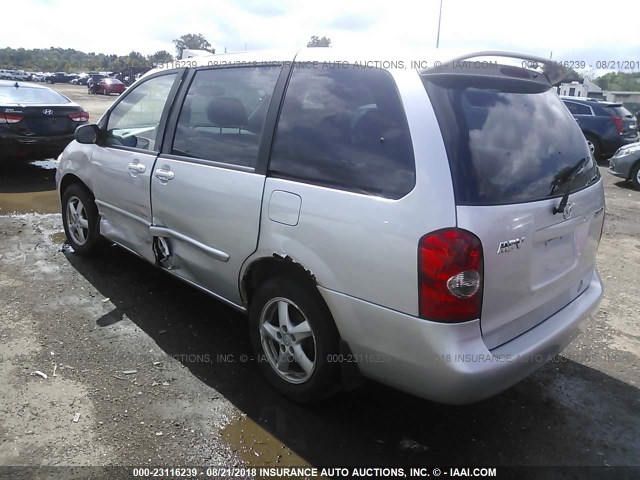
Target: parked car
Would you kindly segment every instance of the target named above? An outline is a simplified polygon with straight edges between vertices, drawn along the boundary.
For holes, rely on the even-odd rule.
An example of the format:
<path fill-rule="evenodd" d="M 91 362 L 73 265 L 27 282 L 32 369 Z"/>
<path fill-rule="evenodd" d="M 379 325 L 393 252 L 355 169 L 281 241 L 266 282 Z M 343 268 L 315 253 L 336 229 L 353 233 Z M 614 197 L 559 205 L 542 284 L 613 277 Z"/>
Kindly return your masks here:
<path fill-rule="evenodd" d="M 640 190 L 640 142 L 626 145 L 618 149 L 614 155 L 609 160 L 609 172 L 614 175 L 622 178 L 631 182 L 636 189 Z"/>
<path fill-rule="evenodd" d="M 98 81 L 93 93 L 96 93 L 105 95 L 109 95 L 113 93 L 122 94 L 126 88 L 123 82 L 117 79 L 108 77 L 107 78 L 103 78 Z"/>
<path fill-rule="evenodd" d="M 73 138 L 76 127 L 88 122 L 89 114 L 79 105 L 57 92 L 47 87 L 13 81 L 0 81 L 0 157 L 18 157 L 32 159 L 57 157 Z"/>
<path fill-rule="evenodd" d="M 14 72 L 13 78 L 14 80 L 23 81 L 27 81 L 30 79 L 30 75 L 24 71 L 23 70 L 19 70 Z"/>
<path fill-rule="evenodd" d="M 79 85 L 87 85 L 88 81 L 91 79 L 98 80 L 104 77 L 104 76 L 95 72 L 92 72 L 88 73 L 83 73 L 78 76 L 79 77 L 70 83 L 73 83 Z"/>
<path fill-rule="evenodd" d="M 46 78 L 47 75 L 41 72 L 36 72 L 32 74 L 32 81 L 37 82 L 44 82 Z"/>
<path fill-rule="evenodd" d="M 100 74 L 89 74 L 88 76 L 80 80 L 80 83 L 87 86 L 89 94 L 96 93 L 91 89 L 92 85 L 97 85 L 101 79 L 106 78 L 104 75 Z"/>
<path fill-rule="evenodd" d="M 306 49 L 294 55 L 248 53 L 190 59 L 189 69 L 163 68 L 147 74 L 115 101 L 97 124 L 81 126 L 60 159 L 56 177 L 67 241 L 78 255 L 95 254 L 103 236 L 249 316 L 250 337 L 259 367 L 274 387 L 296 401 L 312 401 L 330 394 L 361 375 L 438 402 L 464 404 L 492 396 L 521 380 L 563 349 L 577 334 L 596 308 L 603 292 L 595 261 L 604 219 L 604 184 L 579 127 L 543 75 L 526 69 L 471 61 L 483 53 L 465 55 L 434 70 L 364 68 L 343 62 L 337 49 Z M 535 56 L 505 54 L 529 61 L 547 62 Z M 338 62 L 341 68 L 321 68 Z"/>
<path fill-rule="evenodd" d="M 50 75 L 45 76 L 44 80 L 47 84 L 62 83 L 68 83 L 76 77 L 76 76 L 64 73 L 65 72 L 57 72 Z"/>
<path fill-rule="evenodd" d="M 561 98 L 580 126 L 588 142 L 591 151 L 596 159 L 605 156 L 609 157 L 621 146 L 638 141 L 638 127 L 635 117 L 619 103 L 606 102 L 594 99 L 567 96 Z"/>

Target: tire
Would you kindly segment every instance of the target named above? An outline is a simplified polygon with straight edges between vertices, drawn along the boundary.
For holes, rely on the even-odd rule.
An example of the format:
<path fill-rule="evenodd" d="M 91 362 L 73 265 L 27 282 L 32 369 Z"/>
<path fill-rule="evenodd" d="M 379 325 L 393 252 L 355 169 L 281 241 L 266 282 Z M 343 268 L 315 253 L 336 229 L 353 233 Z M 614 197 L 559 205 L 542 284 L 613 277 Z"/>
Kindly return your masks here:
<path fill-rule="evenodd" d="M 87 191 L 78 184 L 71 184 L 64 192 L 62 199 L 62 213 L 64 229 L 68 243 L 74 250 L 78 254 L 82 256 L 89 256 L 96 253 L 100 244 L 102 238 L 99 232 L 99 216 L 96 204 Z"/>
<path fill-rule="evenodd" d="M 589 148 L 596 162 L 600 159 L 602 155 L 602 151 L 601 146 L 599 140 L 595 136 L 590 134 L 586 134 L 585 137 L 589 146 Z"/>
<path fill-rule="evenodd" d="M 54 83 L 50 80 L 49 80 L 44 81 L 48 84 L 51 84 Z"/>
<path fill-rule="evenodd" d="M 635 164 L 631 170 L 630 180 L 632 183 L 635 189 L 640 190 L 640 161 Z"/>
<path fill-rule="evenodd" d="M 340 387 L 339 377 L 340 371 L 338 362 L 332 360 L 339 351 L 339 335 L 329 311 L 317 290 L 302 286 L 299 282 L 294 282 L 286 278 L 278 277 L 267 281 L 258 288 L 251 303 L 249 313 L 251 343 L 261 371 L 274 388 L 291 400 L 302 403 L 317 401 L 337 392 Z"/>

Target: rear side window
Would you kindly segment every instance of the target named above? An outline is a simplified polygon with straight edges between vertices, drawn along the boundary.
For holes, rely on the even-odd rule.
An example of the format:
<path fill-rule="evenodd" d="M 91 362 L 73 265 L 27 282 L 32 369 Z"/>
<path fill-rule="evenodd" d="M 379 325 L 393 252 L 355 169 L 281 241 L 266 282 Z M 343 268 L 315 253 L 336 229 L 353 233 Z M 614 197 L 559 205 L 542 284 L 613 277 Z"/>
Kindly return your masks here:
<path fill-rule="evenodd" d="M 571 169 L 586 157 L 589 161 L 571 184 L 572 192 L 583 188 L 599 174 L 591 157 L 583 135 L 574 118 L 549 85 L 522 81 L 454 75 L 424 76 L 423 80 L 432 103 L 440 126 L 449 160 L 457 203 L 461 205 L 495 205 L 535 201 L 563 194 L 558 187 Z"/>
<path fill-rule="evenodd" d="M 569 101 L 565 101 L 564 103 L 572 114 L 577 115 L 591 115 L 591 110 L 588 106 L 581 104 Z"/>
<path fill-rule="evenodd" d="M 270 161 L 270 171 L 275 175 L 330 187 L 397 199 L 411 191 L 415 183 L 415 167 L 410 135 L 402 104 L 393 79 L 389 73 L 381 69 L 341 68 L 307 68 L 299 63 L 292 74 L 282 108 Z"/>
<path fill-rule="evenodd" d="M 197 72 L 190 86 L 180 112 L 172 150 L 172 154 L 204 159 L 224 163 L 254 168 L 257 161 L 258 149 L 267 112 L 279 73 L 281 68 L 266 67 L 245 67 L 201 70 Z"/>

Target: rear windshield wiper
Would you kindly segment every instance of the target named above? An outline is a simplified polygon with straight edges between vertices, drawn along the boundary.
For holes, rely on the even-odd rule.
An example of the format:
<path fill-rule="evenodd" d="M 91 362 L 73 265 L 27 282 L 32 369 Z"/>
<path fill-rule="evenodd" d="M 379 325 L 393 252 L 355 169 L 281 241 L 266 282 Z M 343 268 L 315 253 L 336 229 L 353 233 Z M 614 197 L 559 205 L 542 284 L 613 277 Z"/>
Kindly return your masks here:
<path fill-rule="evenodd" d="M 568 171 L 563 172 L 561 177 L 554 179 L 550 193 L 552 194 L 556 188 L 564 184 L 567 185 L 561 200 L 557 207 L 553 207 L 553 214 L 563 213 L 568 201 L 569 196 L 571 189 L 571 185 L 573 181 L 582 171 L 585 164 L 589 161 L 590 157 L 585 157 L 567 170 Z"/>

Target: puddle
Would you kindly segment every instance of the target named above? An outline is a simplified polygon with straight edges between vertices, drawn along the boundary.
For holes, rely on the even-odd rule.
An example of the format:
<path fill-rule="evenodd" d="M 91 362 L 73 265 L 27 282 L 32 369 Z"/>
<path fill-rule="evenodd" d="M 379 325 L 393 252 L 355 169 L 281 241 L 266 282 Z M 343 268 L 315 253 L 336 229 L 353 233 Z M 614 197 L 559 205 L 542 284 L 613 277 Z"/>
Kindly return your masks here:
<path fill-rule="evenodd" d="M 59 162 L 58 161 L 53 159 L 48 159 L 50 160 L 38 160 L 30 162 L 29 161 L 30 165 L 37 167 L 44 170 L 55 170 L 57 167 Z"/>
<path fill-rule="evenodd" d="M 64 244 L 66 241 L 66 236 L 64 232 L 57 232 L 50 235 L 49 236 L 50 240 L 55 244 Z"/>
<path fill-rule="evenodd" d="M 56 190 L 45 191 L 12 193 L 0 193 L 0 215 L 4 215 L 12 213 L 56 213 L 60 212 L 60 205 Z"/>
<path fill-rule="evenodd" d="M 309 466 L 308 462 L 294 452 L 283 443 L 255 422 L 250 417 L 243 417 L 242 419 L 227 426 L 222 432 L 222 438 L 235 449 L 238 456 L 250 466 L 261 467 L 276 467 Z"/>

